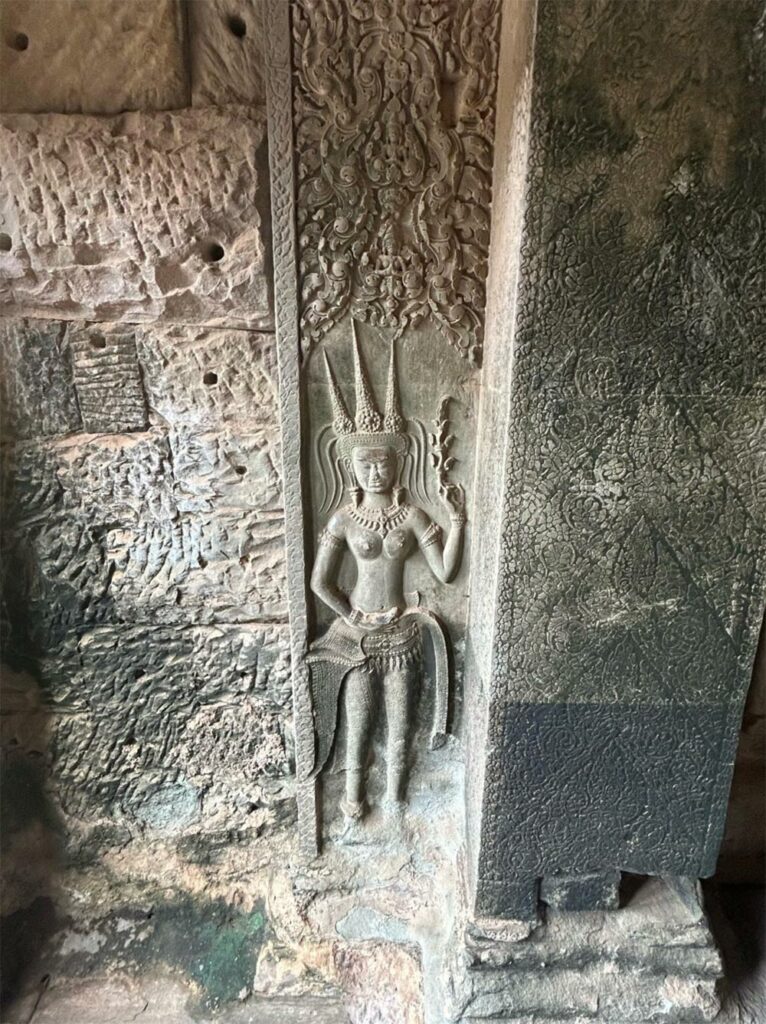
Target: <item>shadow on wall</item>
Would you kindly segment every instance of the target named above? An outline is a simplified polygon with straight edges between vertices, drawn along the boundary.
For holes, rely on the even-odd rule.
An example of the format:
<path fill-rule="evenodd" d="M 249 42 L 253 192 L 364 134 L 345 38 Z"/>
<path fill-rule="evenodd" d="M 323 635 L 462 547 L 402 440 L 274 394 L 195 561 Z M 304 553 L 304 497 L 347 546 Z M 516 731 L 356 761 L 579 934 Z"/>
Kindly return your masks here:
<path fill-rule="evenodd" d="M 39 689 L 32 672 L 20 665 L 2 665 L 0 697 L 2 732 L 2 768 L 0 796 L 0 879 L 2 886 L 2 916 L 0 920 L 0 970 L 1 974 L 0 1011 L 8 1008 L 24 987 L 35 987 L 32 975 L 44 945 L 57 928 L 57 917 L 53 898 L 62 861 L 63 840 L 59 820 L 47 794 L 45 783 L 50 717 L 39 698 Z M 7 653 L 7 631 L 3 629 L 3 650 Z M 44 988 L 46 979 L 42 978 L 40 984 Z"/>
<path fill-rule="evenodd" d="M 728 808 L 725 834 L 715 877 L 705 883 L 707 906 L 716 940 L 724 956 L 727 984 L 724 1007 L 737 1015 L 742 1024 L 755 1024 L 766 1019 L 766 616 L 761 631 L 752 680 L 745 706 Z"/>
<path fill-rule="evenodd" d="M 716 880 L 723 883 L 750 883 L 758 885 L 766 885 L 766 617 L 761 630 L 752 682 L 747 696 L 729 801 L 725 833 L 716 873 Z"/>

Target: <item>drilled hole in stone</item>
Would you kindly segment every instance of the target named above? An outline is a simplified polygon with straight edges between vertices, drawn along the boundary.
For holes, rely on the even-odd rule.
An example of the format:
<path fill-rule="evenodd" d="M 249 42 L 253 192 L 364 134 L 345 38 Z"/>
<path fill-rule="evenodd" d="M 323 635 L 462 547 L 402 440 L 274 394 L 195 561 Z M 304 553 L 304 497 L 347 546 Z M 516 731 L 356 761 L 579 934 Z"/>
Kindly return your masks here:
<path fill-rule="evenodd" d="M 247 471 L 246 467 L 242 466 L 237 466 L 235 467 L 235 471 L 239 476 L 243 476 L 245 475 Z"/>
<path fill-rule="evenodd" d="M 137 679 L 136 680 L 141 678 L 145 675 L 145 671 L 141 668 L 134 670 L 134 679 Z"/>
<path fill-rule="evenodd" d="M 218 381 L 218 377 L 216 373 L 212 371 L 207 371 L 203 376 L 203 383 L 208 386 L 213 386 L 217 385 Z"/>
<path fill-rule="evenodd" d="M 228 19 L 228 27 L 232 34 L 238 38 L 244 38 L 246 34 L 247 28 L 245 21 L 237 15 L 231 15 Z"/>
<path fill-rule="evenodd" d="M 207 262 L 212 263 L 220 262 L 224 258 L 225 252 L 223 246 L 215 242 L 211 242 L 206 245 L 204 249 L 204 257 Z"/>
<path fill-rule="evenodd" d="M 0 251 L 5 252 L 9 252 L 12 247 L 12 240 L 11 236 L 6 233 L 0 233 Z"/>
<path fill-rule="evenodd" d="M 197 561 L 199 567 L 203 569 L 207 567 L 208 563 L 206 559 L 202 556 L 198 554 Z"/>
<path fill-rule="evenodd" d="M 106 341 L 104 337 L 100 335 L 92 335 L 90 338 L 90 344 L 93 348 L 98 349 L 104 349 L 106 346 Z"/>
<path fill-rule="evenodd" d="M 12 35 L 8 41 L 9 46 L 14 49 L 21 52 L 27 49 L 29 45 L 29 38 L 25 33 L 19 32 Z"/>

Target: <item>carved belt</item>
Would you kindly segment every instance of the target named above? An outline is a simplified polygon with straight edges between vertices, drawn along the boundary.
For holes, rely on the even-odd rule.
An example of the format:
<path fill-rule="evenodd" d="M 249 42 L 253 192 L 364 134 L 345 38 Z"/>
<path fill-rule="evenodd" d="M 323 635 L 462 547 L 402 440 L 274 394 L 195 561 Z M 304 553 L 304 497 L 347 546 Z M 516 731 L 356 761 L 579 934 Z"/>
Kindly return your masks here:
<path fill-rule="evenodd" d="M 304 769 L 305 776 L 315 775 L 323 766 L 330 752 L 337 722 L 339 692 L 344 678 L 353 668 L 360 668 L 377 659 L 407 658 L 421 646 L 418 625 L 428 633 L 434 649 L 435 681 L 434 715 L 430 742 L 431 750 L 442 746 L 446 739 L 447 726 L 449 669 L 446 637 L 442 624 L 434 614 L 421 607 L 407 607 L 393 627 L 368 633 L 336 620 L 319 640 L 313 644 L 306 657 L 310 672 L 309 682 L 311 693 L 316 742 L 314 763 Z"/>
<path fill-rule="evenodd" d="M 432 728 L 430 745 L 432 750 L 442 746 L 446 739 L 448 702 L 448 674 L 449 670 L 446 638 L 443 626 L 437 617 L 429 611 L 420 607 L 409 607 L 404 610 L 397 623 L 398 628 L 394 636 L 378 633 L 367 634 L 361 638 L 360 645 L 364 654 L 374 656 L 379 653 L 385 656 L 398 652 L 398 646 L 393 649 L 385 643 L 404 644 L 404 638 L 414 634 L 417 638 L 419 625 L 428 633 L 434 649 L 435 685 L 434 718 Z M 405 619 L 410 620 L 408 624 L 403 623 Z M 412 650 L 411 646 L 401 650 Z"/>

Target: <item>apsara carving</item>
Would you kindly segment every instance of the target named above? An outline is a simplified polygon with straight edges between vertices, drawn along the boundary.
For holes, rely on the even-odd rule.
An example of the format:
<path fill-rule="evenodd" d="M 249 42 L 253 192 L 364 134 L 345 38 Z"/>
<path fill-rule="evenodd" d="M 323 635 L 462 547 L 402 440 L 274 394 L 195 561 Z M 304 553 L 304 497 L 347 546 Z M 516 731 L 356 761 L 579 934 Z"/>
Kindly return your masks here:
<path fill-rule="evenodd" d="M 418 434 L 401 413 L 394 344 L 391 351 L 384 413 L 378 411 L 354 333 L 355 403 L 353 419 L 325 352 L 326 373 L 333 414 L 331 456 L 350 485 L 350 500 L 333 512 L 319 536 L 311 583 L 312 590 L 337 616 L 323 636 L 312 644 L 308 656 L 316 746 L 310 776 L 316 778 L 330 758 L 340 722 L 345 721 L 345 795 L 341 806 L 349 828 L 366 814 L 366 768 L 370 753 L 372 723 L 381 703 L 385 706 L 387 779 L 385 804 L 390 811 L 400 814 L 405 802 L 407 748 L 412 718 L 412 695 L 421 675 L 421 630 L 429 635 L 434 655 L 434 704 L 431 745 L 438 748 L 446 738 L 448 701 L 448 659 L 446 634 L 437 616 L 404 590 L 406 562 L 419 550 L 433 575 L 444 584 L 453 581 L 461 565 L 466 518 L 464 489 L 448 480 L 446 467 L 439 477 L 439 495 L 450 516 L 446 537 L 424 509 L 411 502 L 401 482 L 403 471 L 419 445 Z M 354 559 L 357 580 L 349 594 L 339 587 L 343 557 Z"/>
<path fill-rule="evenodd" d="M 293 0 L 294 64 L 297 76 L 294 94 L 297 153 L 302 337 L 315 342 L 346 313 L 376 325 L 403 330 L 430 317 L 447 338 L 473 364 L 481 360 L 490 213 L 494 94 L 496 81 L 499 0 Z"/>

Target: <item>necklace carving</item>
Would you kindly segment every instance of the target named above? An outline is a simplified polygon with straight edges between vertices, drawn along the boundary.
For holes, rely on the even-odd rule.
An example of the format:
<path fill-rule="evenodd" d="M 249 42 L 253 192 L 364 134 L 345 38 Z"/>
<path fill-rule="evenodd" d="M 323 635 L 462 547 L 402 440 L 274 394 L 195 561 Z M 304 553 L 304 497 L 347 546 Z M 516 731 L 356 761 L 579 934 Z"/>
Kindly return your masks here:
<path fill-rule="evenodd" d="M 380 509 L 357 506 L 349 509 L 349 514 L 356 523 L 366 529 L 371 530 L 379 534 L 384 538 L 394 529 L 403 523 L 407 517 L 409 510 L 409 506 L 405 504 L 401 505 L 393 504 L 385 508 Z"/>

